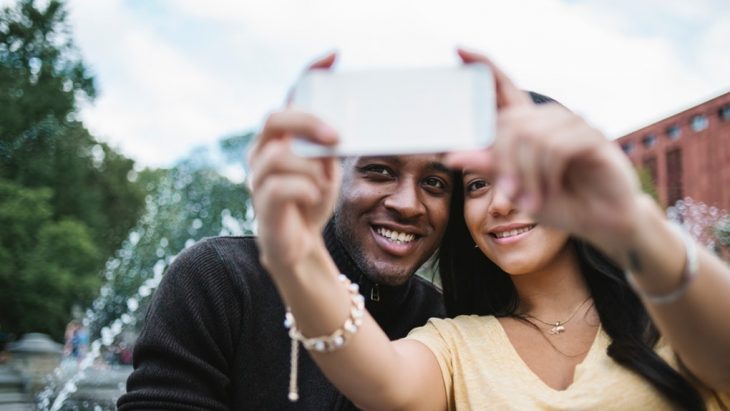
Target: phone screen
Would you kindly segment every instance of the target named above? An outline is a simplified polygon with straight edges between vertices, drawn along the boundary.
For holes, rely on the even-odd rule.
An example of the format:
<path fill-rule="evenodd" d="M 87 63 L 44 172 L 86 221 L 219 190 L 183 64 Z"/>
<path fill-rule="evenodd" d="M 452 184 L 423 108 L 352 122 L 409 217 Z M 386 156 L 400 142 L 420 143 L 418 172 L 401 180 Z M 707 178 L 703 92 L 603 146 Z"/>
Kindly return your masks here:
<path fill-rule="evenodd" d="M 493 78 L 487 66 L 474 64 L 449 68 L 376 70 L 343 72 L 324 70 L 312 70 L 305 73 L 295 87 L 292 102 L 293 108 L 314 114 L 338 132 L 340 143 L 333 149 L 296 139 L 293 150 L 302 155 L 311 156 L 391 155 L 402 154 L 435 153 L 489 146 L 494 137 L 496 108 Z"/>

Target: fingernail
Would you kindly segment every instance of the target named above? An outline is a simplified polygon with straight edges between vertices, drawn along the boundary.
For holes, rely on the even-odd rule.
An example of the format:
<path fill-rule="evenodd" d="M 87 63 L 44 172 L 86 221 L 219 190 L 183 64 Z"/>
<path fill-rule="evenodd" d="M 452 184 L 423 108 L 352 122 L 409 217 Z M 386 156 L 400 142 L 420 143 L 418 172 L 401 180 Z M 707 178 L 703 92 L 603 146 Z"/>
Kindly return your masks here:
<path fill-rule="evenodd" d="M 325 138 L 330 141 L 336 140 L 337 136 L 337 134 L 335 130 L 331 127 L 327 125 L 321 125 L 318 129 L 318 135 Z"/>

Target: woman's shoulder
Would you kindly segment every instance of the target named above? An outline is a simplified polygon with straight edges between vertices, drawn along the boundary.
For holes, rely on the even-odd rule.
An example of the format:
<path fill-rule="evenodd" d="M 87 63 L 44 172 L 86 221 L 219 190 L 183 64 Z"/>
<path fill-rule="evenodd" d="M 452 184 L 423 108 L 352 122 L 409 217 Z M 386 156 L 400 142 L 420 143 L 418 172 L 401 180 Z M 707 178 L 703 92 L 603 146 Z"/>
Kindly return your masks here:
<path fill-rule="evenodd" d="M 470 327 L 479 326 L 493 326 L 498 325 L 498 318 L 492 315 L 479 315 L 474 314 L 470 315 L 461 315 L 449 318 L 435 318 L 429 319 L 429 323 L 439 326 Z"/>
<path fill-rule="evenodd" d="M 442 339 L 463 341 L 467 340 L 490 338 L 497 338 L 502 331 L 501 326 L 497 318 L 493 316 L 473 315 L 461 315 L 451 318 L 431 318 L 425 326 L 421 328 L 420 332 L 428 332 L 440 335 Z M 419 332 L 417 328 L 414 332 Z"/>

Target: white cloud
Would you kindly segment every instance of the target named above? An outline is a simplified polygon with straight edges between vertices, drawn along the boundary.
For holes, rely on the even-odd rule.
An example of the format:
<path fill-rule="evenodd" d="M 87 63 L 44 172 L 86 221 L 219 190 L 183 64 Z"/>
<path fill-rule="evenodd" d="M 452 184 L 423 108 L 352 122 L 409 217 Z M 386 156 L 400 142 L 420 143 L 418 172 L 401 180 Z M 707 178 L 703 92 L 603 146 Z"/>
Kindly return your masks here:
<path fill-rule="evenodd" d="M 730 26 L 724 0 L 701 0 L 694 2 L 647 0 L 625 2 L 627 9 L 608 9 L 597 0 L 569 4 L 559 0 L 524 0 L 509 2 L 466 0 L 448 2 L 372 0 L 368 2 L 264 0 L 248 0 L 244 2 L 183 0 L 152 3 L 156 9 L 132 9 L 128 2 L 112 1 L 72 0 L 74 22 L 82 50 L 97 72 L 103 93 L 95 106 L 83 115 L 95 131 L 121 146 L 125 152 L 148 165 L 167 164 L 195 145 L 216 140 L 219 136 L 256 126 L 267 112 L 279 104 L 287 88 L 308 61 L 328 50 L 339 49 L 341 68 L 384 66 L 415 66 L 456 64 L 455 45 L 462 45 L 485 51 L 495 58 L 522 86 L 551 94 L 613 136 L 633 130 L 730 86 L 726 73 L 730 71 L 728 42 Z M 660 32 L 627 31 L 627 27 L 651 27 L 651 22 L 634 10 L 661 6 L 661 12 L 699 31 L 695 59 L 688 59 L 677 40 Z M 173 16 L 185 22 L 175 31 L 164 24 Z M 689 28 L 676 26 L 677 34 Z M 210 42 L 201 46 L 196 38 Z"/>
<path fill-rule="evenodd" d="M 73 8 L 82 49 L 93 56 L 88 59 L 96 71 L 101 88 L 100 96 L 94 105 L 83 111 L 83 119 L 95 134 L 121 148 L 123 152 L 146 165 L 159 166 L 168 165 L 196 146 L 216 141 L 223 135 L 246 128 L 253 123 L 253 116 L 243 123 L 240 112 L 246 108 L 237 102 L 237 92 L 228 84 L 235 79 L 216 78 L 214 74 L 201 68 L 201 63 L 185 52 L 184 46 L 167 42 L 150 27 L 145 25 L 119 3 L 101 5 L 94 2 L 78 1 Z"/>
<path fill-rule="evenodd" d="M 730 89 L 730 82 L 728 79 L 728 73 L 730 73 L 730 15 L 725 15 L 711 26 L 707 28 L 698 45 L 698 62 L 701 73 L 713 82 L 725 86 L 726 89 Z"/>

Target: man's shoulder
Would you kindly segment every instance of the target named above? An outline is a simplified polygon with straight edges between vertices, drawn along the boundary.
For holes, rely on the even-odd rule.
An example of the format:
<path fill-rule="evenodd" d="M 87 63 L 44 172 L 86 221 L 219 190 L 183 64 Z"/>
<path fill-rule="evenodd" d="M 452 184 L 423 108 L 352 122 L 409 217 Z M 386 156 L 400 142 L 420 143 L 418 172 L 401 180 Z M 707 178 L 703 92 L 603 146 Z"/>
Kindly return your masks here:
<path fill-rule="evenodd" d="M 226 252 L 254 252 L 258 253 L 256 242 L 256 236 L 250 235 L 244 236 L 224 236 L 204 237 L 188 248 L 192 250 L 200 248 L 207 247 Z"/>
<path fill-rule="evenodd" d="M 180 252 L 170 268 L 175 275 L 188 275 L 218 278 L 224 273 L 230 276 L 234 282 L 244 281 L 249 283 L 254 278 L 267 277 L 266 273 L 259 261 L 259 255 L 255 236 L 219 236 L 204 238 Z"/>

